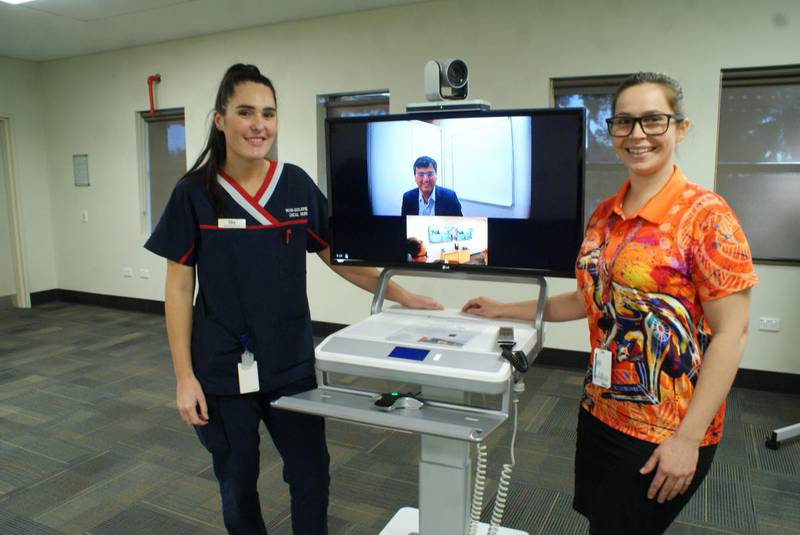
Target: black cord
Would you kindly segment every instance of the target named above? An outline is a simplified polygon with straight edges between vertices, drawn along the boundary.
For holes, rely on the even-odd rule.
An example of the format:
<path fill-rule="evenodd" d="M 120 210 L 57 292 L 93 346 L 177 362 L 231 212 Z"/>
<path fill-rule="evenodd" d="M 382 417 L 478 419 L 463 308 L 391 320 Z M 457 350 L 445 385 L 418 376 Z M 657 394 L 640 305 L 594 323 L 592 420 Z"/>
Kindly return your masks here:
<path fill-rule="evenodd" d="M 527 357 L 523 351 L 512 351 L 513 345 L 504 344 L 500 346 L 502 350 L 502 357 L 509 361 L 510 363 L 518 372 L 523 373 L 527 372 L 529 368 L 529 363 Z"/>

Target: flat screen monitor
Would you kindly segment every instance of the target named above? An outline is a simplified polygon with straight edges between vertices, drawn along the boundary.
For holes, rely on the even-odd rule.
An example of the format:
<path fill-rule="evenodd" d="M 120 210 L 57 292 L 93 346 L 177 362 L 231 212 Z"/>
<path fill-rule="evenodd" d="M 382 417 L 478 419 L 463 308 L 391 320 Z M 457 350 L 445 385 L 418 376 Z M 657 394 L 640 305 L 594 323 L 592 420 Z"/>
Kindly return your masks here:
<path fill-rule="evenodd" d="M 335 264 L 494 272 L 535 271 L 545 275 L 571 276 L 583 231 L 584 113 L 582 109 L 533 109 L 523 110 L 439 112 L 335 119 L 326 120 L 329 204 L 332 230 L 331 258 Z"/>

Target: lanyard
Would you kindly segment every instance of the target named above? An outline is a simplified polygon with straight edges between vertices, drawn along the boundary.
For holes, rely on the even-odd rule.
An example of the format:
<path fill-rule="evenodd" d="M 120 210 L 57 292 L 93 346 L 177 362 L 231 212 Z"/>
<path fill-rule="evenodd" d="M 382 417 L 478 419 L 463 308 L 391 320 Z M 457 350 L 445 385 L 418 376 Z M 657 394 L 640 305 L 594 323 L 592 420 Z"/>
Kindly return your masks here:
<path fill-rule="evenodd" d="M 611 228 L 616 221 L 616 214 L 612 214 L 606 227 L 605 239 L 601 249 L 598 261 L 598 282 L 602 285 L 601 304 L 601 309 L 604 314 L 607 306 L 610 300 L 611 288 L 611 284 L 613 276 L 613 269 L 618 256 L 621 252 L 633 238 L 642 225 L 644 220 L 640 218 L 634 227 L 629 231 L 613 253 L 608 265 L 605 260 L 605 252 L 610 240 Z"/>

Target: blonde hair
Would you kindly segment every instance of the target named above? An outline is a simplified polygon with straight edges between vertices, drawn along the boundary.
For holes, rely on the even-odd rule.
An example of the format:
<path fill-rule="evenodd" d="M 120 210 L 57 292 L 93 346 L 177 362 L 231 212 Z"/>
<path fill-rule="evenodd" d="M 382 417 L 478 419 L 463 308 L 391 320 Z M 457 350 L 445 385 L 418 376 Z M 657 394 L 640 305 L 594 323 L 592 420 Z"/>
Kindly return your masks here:
<path fill-rule="evenodd" d="M 683 101 L 683 91 L 679 83 L 673 78 L 663 73 L 647 72 L 638 72 L 624 79 L 614 92 L 612 100 L 612 113 L 616 113 L 616 106 L 619 95 L 625 90 L 631 87 L 644 84 L 655 84 L 660 86 L 663 90 L 668 103 L 676 115 L 684 116 Z"/>

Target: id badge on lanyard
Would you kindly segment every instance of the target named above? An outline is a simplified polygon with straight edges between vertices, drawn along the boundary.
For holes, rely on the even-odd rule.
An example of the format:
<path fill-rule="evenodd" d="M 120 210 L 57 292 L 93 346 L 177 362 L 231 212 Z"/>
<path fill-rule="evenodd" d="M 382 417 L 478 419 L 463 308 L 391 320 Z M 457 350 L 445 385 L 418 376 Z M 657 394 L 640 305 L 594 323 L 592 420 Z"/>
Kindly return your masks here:
<path fill-rule="evenodd" d="M 609 304 L 611 297 L 613 273 L 613 268 L 619 254 L 632 239 L 643 223 L 640 218 L 637 223 L 626 235 L 612 256 L 607 266 L 605 260 L 605 249 L 609 242 L 611 229 L 616 219 L 613 215 L 609 221 L 606 233 L 606 239 L 599 256 L 598 275 L 598 282 L 602 284 L 601 291 L 602 304 L 601 309 L 603 315 L 598 322 L 598 326 L 605 332 L 605 341 L 602 347 L 594 348 L 592 364 L 592 383 L 603 388 L 611 388 L 612 360 L 612 352 L 607 348 L 608 340 L 608 331 L 614 328 L 614 319 L 609 313 Z"/>
<path fill-rule="evenodd" d="M 238 365 L 238 369 L 239 389 L 241 394 L 245 394 L 254 392 L 258 392 L 260 388 L 259 384 L 258 365 L 254 359 L 254 355 L 248 348 L 248 340 L 246 336 L 242 336 L 242 343 L 244 350 L 241 357 L 241 361 Z"/>
<path fill-rule="evenodd" d="M 611 388 L 612 355 L 611 353 L 607 348 L 597 347 L 593 353 L 592 376 L 592 383 L 603 388 Z"/>

